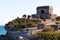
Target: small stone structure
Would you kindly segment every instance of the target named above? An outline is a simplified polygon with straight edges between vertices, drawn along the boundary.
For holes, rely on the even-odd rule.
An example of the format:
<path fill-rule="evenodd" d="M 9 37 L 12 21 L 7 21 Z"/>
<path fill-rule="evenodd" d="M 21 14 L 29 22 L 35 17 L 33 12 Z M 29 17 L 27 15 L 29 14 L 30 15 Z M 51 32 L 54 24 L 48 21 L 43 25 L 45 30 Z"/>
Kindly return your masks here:
<path fill-rule="evenodd" d="M 42 23 L 40 24 L 38 24 L 37 27 L 39 29 L 43 29 L 45 25 Z"/>
<path fill-rule="evenodd" d="M 56 15 L 54 14 L 53 13 L 53 8 L 50 6 L 39 6 L 41 7 L 37 7 L 37 14 L 33 14 L 32 17 L 32 18 L 36 18 L 47 19 L 51 19 L 53 15 L 54 16 Z"/>
<path fill-rule="evenodd" d="M 59 25 L 55 24 L 50 26 L 53 28 L 54 28 L 55 31 L 58 31 L 58 26 Z"/>

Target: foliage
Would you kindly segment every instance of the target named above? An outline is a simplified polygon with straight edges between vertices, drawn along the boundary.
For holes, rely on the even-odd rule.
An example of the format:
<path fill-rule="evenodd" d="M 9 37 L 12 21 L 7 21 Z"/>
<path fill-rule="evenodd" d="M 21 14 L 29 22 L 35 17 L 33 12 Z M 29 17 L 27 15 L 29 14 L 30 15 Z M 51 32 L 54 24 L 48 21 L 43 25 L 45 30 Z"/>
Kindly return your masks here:
<path fill-rule="evenodd" d="M 60 20 L 60 16 L 56 17 L 56 20 L 59 21 Z"/>
<path fill-rule="evenodd" d="M 23 18 L 21 18 L 17 17 L 17 18 L 13 20 L 8 22 L 6 26 L 5 24 L 5 28 L 8 29 L 7 27 L 9 27 L 10 30 L 13 25 L 16 29 L 17 30 L 19 30 L 23 28 L 30 27 L 34 27 L 39 23 L 42 21 L 38 19 L 31 19 L 31 20 L 28 18 L 27 19 L 25 14 L 24 13 Z M 28 15 L 29 18 L 31 16 Z"/>
<path fill-rule="evenodd" d="M 28 15 L 28 19 L 32 16 Z"/>
<path fill-rule="evenodd" d="M 50 26 L 46 26 L 43 30 L 44 32 L 53 31 L 55 31 L 53 30 L 55 29 Z"/>
<path fill-rule="evenodd" d="M 32 39 L 34 39 L 35 37 L 36 36 L 36 38 L 41 39 L 41 40 L 44 39 L 44 40 L 60 40 L 60 32 L 37 32 L 37 34 L 35 34 L 34 36 L 32 36 Z M 37 35 L 37 36 L 36 35 Z"/>
<path fill-rule="evenodd" d="M 24 13 L 23 18 L 26 18 L 26 14 L 25 15 Z"/>
<path fill-rule="evenodd" d="M 16 27 L 16 31 L 20 31 L 18 30 L 22 29 L 26 27 L 23 25 L 16 25 L 18 26 L 14 26 Z"/>

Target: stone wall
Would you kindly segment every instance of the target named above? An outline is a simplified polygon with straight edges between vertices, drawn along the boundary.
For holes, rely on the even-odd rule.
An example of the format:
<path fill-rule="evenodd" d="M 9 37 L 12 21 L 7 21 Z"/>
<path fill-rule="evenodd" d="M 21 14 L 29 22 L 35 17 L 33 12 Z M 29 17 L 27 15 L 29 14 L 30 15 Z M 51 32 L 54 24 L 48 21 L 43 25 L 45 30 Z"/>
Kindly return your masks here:
<path fill-rule="evenodd" d="M 52 19 L 53 17 L 56 18 L 56 16 L 57 15 L 53 14 L 53 7 L 51 6 L 39 6 L 41 7 L 37 7 L 37 14 L 33 14 L 32 17 L 32 18 L 36 18 L 47 19 Z"/>

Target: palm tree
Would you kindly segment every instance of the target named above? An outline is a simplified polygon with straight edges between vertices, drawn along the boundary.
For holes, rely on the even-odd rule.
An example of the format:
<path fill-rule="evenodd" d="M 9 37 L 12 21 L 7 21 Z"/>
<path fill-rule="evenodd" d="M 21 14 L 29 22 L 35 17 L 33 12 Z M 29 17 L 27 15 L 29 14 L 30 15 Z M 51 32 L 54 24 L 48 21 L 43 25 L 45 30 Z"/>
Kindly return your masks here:
<path fill-rule="evenodd" d="M 59 21 L 60 20 L 60 16 L 56 17 L 56 20 Z"/>
<path fill-rule="evenodd" d="M 23 17 L 25 24 L 25 28 L 26 26 L 26 15 L 24 13 Z"/>
<path fill-rule="evenodd" d="M 28 15 L 28 19 L 32 16 Z"/>
<path fill-rule="evenodd" d="M 26 18 L 26 15 L 24 13 L 23 18 Z"/>

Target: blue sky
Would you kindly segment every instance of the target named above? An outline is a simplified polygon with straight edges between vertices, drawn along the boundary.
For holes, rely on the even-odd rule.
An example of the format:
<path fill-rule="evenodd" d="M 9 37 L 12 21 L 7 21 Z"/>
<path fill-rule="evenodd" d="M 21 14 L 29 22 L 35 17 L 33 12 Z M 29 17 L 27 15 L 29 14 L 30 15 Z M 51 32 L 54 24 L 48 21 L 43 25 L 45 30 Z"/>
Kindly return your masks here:
<path fill-rule="evenodd" d="M 22 17 L 23 14 L 31 15 L 32 14 L 36 14 L 36 7 L 41 6 L 50 5 L 48 6 L 53 6 L 54 11 L 52 12 L 55 14 L 60 15 L 60 7 L 59 3 L 60 5 L 60 0 L 0 0 L 0 25 L 3 25 L 9 21 L 10 21 L 16 18 L 17 17 Z"/>

